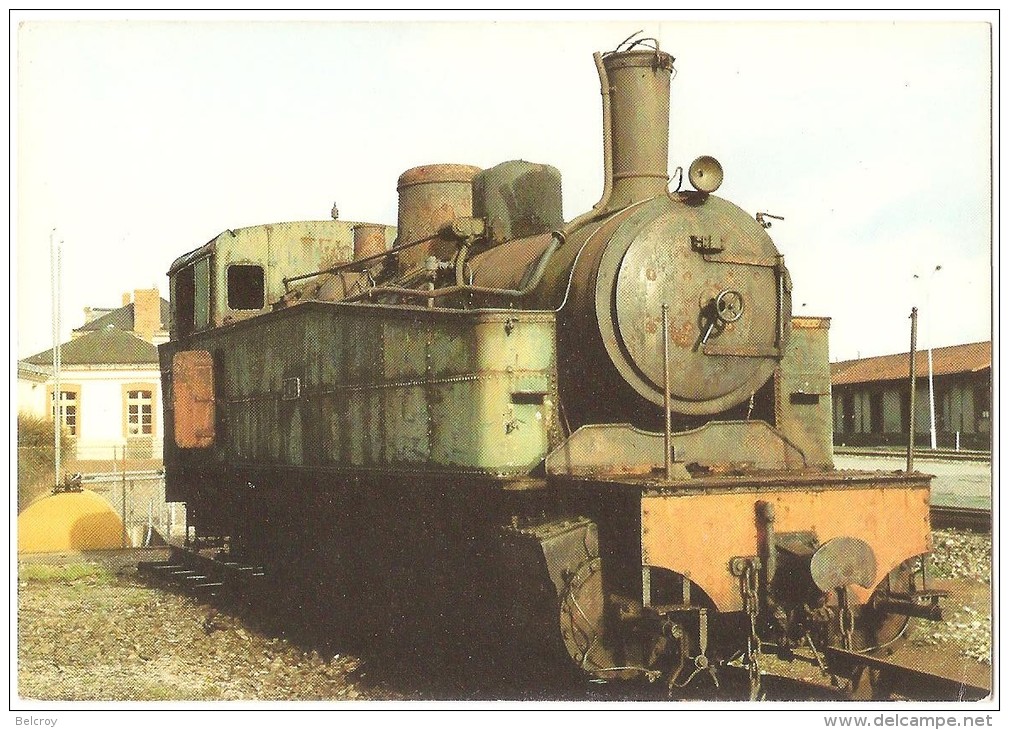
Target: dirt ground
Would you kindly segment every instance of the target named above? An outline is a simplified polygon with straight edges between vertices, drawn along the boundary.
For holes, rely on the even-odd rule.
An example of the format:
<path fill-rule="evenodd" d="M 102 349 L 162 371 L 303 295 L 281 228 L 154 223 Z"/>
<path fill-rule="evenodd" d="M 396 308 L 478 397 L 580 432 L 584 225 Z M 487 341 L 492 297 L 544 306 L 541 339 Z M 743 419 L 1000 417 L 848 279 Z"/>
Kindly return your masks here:
<path fill-rule="evenodd" d="M 267 635 L 192 598 L 156 589 L 138 581 L 135 566 L 138 559 L 160 559 L 159 553 L 138 556 L 138 550 L 97 555 L 42 559 L 19 563 L 18 602 L 18 692 L 21 698 L 48 700 L 378 700 L 401 699 L 405 696 L 371 684 L 360 659 L 350 656 L 322 656 L 316 651 L 308 651 L 283 638 Z"/>
<path fill-rule="evenodd" d="M 136 562 L 164 558 L 164 552 L 150 551 L 116 551 L 88 555 L 38 556 L 18 562 L 18 693 L 21 698 L 43 700 L 191 700 L 382 700 L 431 699 L 422 682 L 399 681 L 374 661 L 331 650 L 310 649 L 275 630 L 266 629 L 189 597 L 151 587 L 137 577 Z M 991 636 L 990 537 L 947 531 L 936 534 L 937 585 L 950 589 L 944 624 L 912 621 L 907 641 L 893 659 L 915 666 L 944 668 L 944 673 L 984 686 L 991 686 Z"/>

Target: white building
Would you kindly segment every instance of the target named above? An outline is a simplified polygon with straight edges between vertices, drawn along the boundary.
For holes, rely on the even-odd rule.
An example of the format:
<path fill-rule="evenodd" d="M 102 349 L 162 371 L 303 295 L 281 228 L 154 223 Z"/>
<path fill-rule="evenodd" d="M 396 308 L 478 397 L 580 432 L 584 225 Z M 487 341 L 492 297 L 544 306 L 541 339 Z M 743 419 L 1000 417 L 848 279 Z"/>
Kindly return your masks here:
<path fill-rule="evenodd" d="M 75 330 L 73 338 L 60 346 L 60 414 L 63 424 L 76 441 L 78 460 L 122 460 L 124 448 L 130 461 L 162 458 L 163 428 L 158 357 L 155 342 L 167 339 L 168 303 L 153 289 L 135 291 L 133 302 L 105 313 Z M 51 419 L 55 413 L 55 382 L 52 371 L 52 349 L 27 357 L 18 363 L 18 406 L 20 411 Z"/>

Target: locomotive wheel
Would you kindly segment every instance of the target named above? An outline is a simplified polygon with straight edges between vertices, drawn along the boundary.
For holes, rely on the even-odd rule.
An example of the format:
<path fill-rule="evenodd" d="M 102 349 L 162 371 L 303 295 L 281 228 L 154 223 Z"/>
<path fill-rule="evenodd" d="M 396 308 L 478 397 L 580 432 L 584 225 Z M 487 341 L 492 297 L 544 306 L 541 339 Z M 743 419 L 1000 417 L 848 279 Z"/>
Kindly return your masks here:
<path fill-rule="evenodd" d="M 560 600 L 560 628 L 565 646 L 570 656 L 582 670 L 604 679 L 629 679 L 639 675 L 641 670 L 628 664 L 638 664 L 615 650 L 606 634 L 606 604 L 603 586 L 601 558 L 596 557 L 582 563 L 569 579 L 567 588 Z"/>
<path fill-rule="evenodd" d="M 611 658 L 602 646 L 601 638 L 604 632 L 605 612 L 602 583 L 601 560 L 597 557 L 582 563 L 569 579 L 567 589 L 561 597 L 559 618 L 562 637 L 568 653 L 580 667 L 589 671 L 596 667 L 612 667 Z"/>
<path fill-rule="evenodd" d="M 888 578 L 874 593 L 872 597 L 857 617 L 853 637 L 853 650 L 870 654 L 886 650 L 891 652 L 902 644 L 906 639 L 906 631 L 910 618 L 901 614 L 891 613 L 873 607 L 876 599 L 888 595 L 891 584 L 897 592 L 911 589 L 913 582 L 913 561 L 906 561 L 890 572 Z"/>

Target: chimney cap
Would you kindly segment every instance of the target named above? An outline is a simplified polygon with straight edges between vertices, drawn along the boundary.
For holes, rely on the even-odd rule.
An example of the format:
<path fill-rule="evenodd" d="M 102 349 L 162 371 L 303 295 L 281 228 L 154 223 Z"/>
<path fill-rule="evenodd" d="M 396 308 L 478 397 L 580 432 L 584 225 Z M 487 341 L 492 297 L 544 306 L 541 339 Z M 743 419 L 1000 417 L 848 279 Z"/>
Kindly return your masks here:
<path fill-rule="evenodd" d="M 656 49 L 640 50 L 615 51 L 603 56 L 603 62 L 608 70 L 627 68 L 645 68 L 660 69 L 671 72 L 675 61 L 671 54 Z"/>

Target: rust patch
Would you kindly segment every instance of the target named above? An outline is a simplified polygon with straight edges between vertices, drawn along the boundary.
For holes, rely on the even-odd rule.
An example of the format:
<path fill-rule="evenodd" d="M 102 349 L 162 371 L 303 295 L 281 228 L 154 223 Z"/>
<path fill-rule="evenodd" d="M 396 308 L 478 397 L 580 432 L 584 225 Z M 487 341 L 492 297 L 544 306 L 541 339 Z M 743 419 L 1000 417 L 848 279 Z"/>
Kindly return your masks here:
<path fill-rule="evenodd" d="M 172 361 L 172 392 L 174 415 L 174 436 L 176 445 L 180 448 L 206 448 L 214 444 L 215 436 L 215 408 L 213 362 L 211 353 L 205 350 L 176 352 Z"/>

